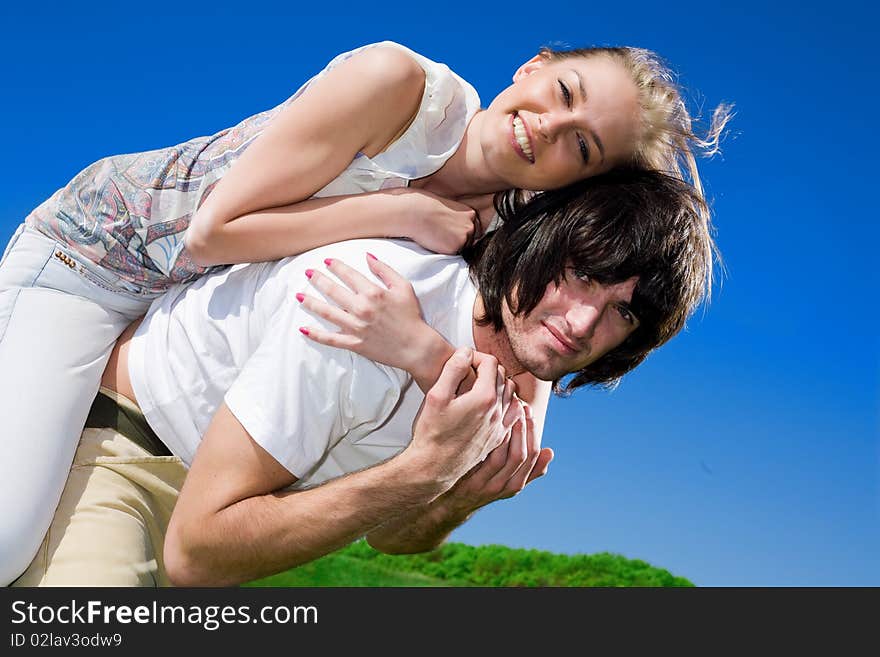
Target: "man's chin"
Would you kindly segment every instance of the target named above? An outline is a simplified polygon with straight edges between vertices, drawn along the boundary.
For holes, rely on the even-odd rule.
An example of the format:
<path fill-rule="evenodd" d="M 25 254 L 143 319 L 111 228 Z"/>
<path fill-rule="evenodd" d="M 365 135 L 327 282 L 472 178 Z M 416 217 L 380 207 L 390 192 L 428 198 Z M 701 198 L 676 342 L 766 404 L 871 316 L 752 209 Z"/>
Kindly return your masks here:
<path fill-rule="evenodd" d="M 568 369 L 555 364 L 544 361 L 539 363 L 523 363 L 525 370 L 541 381 L 555 381 L 570 373 Z"/>
<path fill-rule="evenodd" d="M 512 345 L 512 354 L 522 371 L 526 371 L 538 379 L 545 381 L 556 381 L 569 374 L 577 371 L 586 365 L 583 361 L 588 359 L 577 359 L 562 355 L 550 348 L 537 349 L 531 350 L 518 348 L 519 345 Z"/>

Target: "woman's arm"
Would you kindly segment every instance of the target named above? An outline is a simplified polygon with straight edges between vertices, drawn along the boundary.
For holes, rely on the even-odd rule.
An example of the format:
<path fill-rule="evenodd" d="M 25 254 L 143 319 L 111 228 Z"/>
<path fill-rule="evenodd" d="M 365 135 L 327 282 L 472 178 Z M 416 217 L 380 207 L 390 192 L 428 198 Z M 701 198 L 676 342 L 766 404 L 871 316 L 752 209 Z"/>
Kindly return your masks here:
<path fill-rule="evenodd" d="M 412 239 L 431 251 L 448 254 L 456 253 L 478 233 L 482 232 L 476 210 L 468 205 L 439 197 L 429 192 L 404 188 L 396 188 L 356 194 L 307 199 L 286 206 L 262 210 L 235 219 L 224 227 L 226 237 L 238 245 L 237 250 L 228 254 L 225 264 L 261 261 L 277 251 L 277 259 L 343 240 L 373 237 L 402 237 Z M 256 236 L 264 236 L 257 242 Z"/>
<path fill-rule="evenodd" d="M 196 263 L 202 266 L 277 259 L 306 250 L 300 235 L 312 228 L 309 216 L 295 212 L 260 212 L 272 208 L 286 208 L 309 197 L 341 173 L 359 151 L 371 156 L 380 152 L 404 131 L 418 110 L 425 83 L 424 70 L 405 53 L 390 48 L 376 47 L 358 54 L 327 73 L 280 113 L 224 176 L 193 217 L 186 236 L 186 245 Z M 352 236 L 354 225 L 359 219 L 339 213 L 322 223 L 321 231 L 328 236 L 321 244 Z M 388 235 L 388 229 L 371 228 L 370 234 Z"/>

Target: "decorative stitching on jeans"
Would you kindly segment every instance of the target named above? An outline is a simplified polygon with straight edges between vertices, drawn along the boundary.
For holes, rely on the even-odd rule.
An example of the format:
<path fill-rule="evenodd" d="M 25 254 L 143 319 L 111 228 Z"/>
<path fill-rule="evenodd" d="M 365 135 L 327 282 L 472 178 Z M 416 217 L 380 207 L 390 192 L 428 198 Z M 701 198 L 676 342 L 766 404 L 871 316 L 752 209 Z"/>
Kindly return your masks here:
<path fill-rule="evenodd" d="M 117 287 L 111 287 L 112 284 L 103 280 L 80 263 L 78 263 L 78 268 L 76 271 L 92 283 L 114 294 L 119 294 L 127 297 L 133 300 L 142 301 L 146 298 L 136 293 Z"/>
<path fill-rule="evenodd" d="M 65 253 L 77 266 L 73 271 L 92 284 L 104 290 L 114 294 L 119 294 L 132 300 L 143 301 L 146 296 L 114 286 L 112 283 L 103 279 L 85 266 L 77 258 Z"/>
<path fill-rule="evenodd" d="M 89 282 L 94 285 L 101 288 L 106 291 L 113 293 L 122 292 L 112 288 L 106 283 L 102 281 L 97 277 L 91 274 L 89 270 L 85 269 L 82 265 L 78 265 L 78 269 L 73 271 L 79 274 Z"/>
<path fill-rule="evenodd" d="M 54 250 L 48 256 L 45 261 L 39 269 L 27 287 L 34 287 L 36 282 L 42 275 L 45 270 L 46 266 L 52 261 Z"/>
<path fill-rule="evenodd" d="M 92 271 L 83 262 L 83 258 L 78 254 L 56 240 L 53 251 L 53 255 L 49 258 L 57 256 L 58 252 L 62 253 L 66 260 L 72 261 L 77 267 L 72 270 L 90 283 L 108 292 L 121 295 L 129 299 L 142 302 L 148 297 L 144 294 L 139 293 L 120 288 L 113 283 L 104 279 L 98 274 Z M 66 261 L 59 259 L 67 265 Z"/>

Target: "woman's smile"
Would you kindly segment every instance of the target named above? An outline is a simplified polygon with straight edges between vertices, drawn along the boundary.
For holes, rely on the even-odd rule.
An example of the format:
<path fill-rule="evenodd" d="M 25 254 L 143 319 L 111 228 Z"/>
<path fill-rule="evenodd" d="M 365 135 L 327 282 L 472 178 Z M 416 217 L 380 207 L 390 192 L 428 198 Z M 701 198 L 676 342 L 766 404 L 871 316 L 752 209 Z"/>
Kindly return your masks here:
<path fill-rule="evenodd" d="M 534 151 L 532 147 L 532 141 L 530 132 L 527 126 L 518 112 L 513 112 L 511 122 L 512 142 L 517 153 L 531 164 L 535 163 Z"/>

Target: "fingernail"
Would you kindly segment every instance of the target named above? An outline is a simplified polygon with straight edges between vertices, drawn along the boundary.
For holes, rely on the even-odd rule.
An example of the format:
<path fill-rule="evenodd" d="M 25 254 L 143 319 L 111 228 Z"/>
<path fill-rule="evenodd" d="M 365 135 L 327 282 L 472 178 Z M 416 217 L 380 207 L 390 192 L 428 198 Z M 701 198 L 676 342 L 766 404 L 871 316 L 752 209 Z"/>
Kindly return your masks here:
<path fill-rule="evenodd" d="M 377 260 L 376 256 L 368 252 L 367 251 L 367 255 L 370 259 L 374 260 Z"/>
<path fill-rule="evenodd" d="M 327 267 L 331 266 L 332 262 L 332 259 L 330 258 L 326 258 L 324 261 L 325 265 L 329 266 Z"/>
<path fill-rule="evenodd" d="M 299 302 L 303 302 L 304 298 L 304 294 L 300 293 L 296 293 L 295 297 Z"/>
<path fill-rule="evenodd" d="M 309 334 L 309 330 L 305 328 L 301 327 L 300 326 L 299 330 L 303 335 L 308 336 Z"/>
<path fill-rule="evenodd" d="M 312 276 L 314 272 L 312 269 L 306 269 L 305 272 L 306 277 L 310 279 Z"/>

